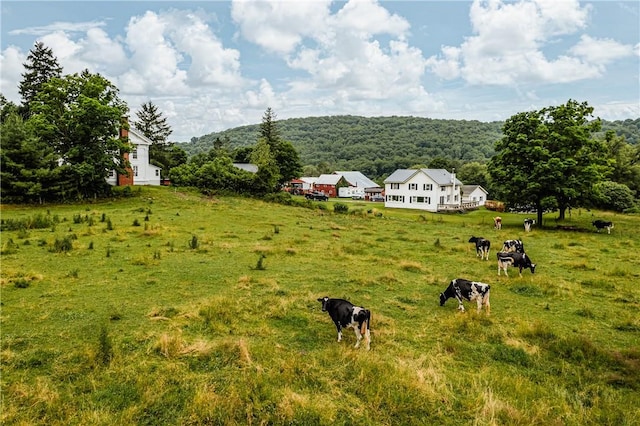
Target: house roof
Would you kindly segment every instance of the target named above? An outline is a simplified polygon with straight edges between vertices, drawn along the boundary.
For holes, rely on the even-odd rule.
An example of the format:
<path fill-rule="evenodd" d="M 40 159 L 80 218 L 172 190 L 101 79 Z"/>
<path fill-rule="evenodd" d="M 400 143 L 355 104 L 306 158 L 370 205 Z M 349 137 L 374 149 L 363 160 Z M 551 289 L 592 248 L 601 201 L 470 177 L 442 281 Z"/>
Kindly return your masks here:
<path fill-rule="evenodd" d="M 133 127 L 132 127 L 128 130 L 129 136 L 129 140 L 132 144 L 139 145 L 152 145 L 152 141 L 145 136 L 143 135 L 141 131 Z"/>
<path fill-rule="evenodd" d="M 300 177 L 300 180 L 304 182 L 305 183 L 310 184 L 314 184 L 317 182 L 318 178 L 319 177 Z"/>
<path fill-rule="evenodd" d="M 488 191 L 483 188 L 482 186 L 478 185 L 462 185 L 461 187 L 463 195 L 464 194 L 469 194 L 476 190 L 477 189 L 479 189 L 486 194 L 488 194 Z"/>
<path fill-rule="evenodd" d="M 452 179 L 455 175 L 449 172 L 445 169 L 428 169 L 425 168 L 421 169 L 399 169 L 392 173 L 388 178 L 384 180 L 384 184 L 391 183 L 405 183 L 415 176 L 416 174 L 421 172 L 425 174 L 438 185 L 446 186 L 453 184 Z M 462 185 L 462 182 L 455 178 L 455 185 Z"/>
<path fill-rule="evenodd" d="M 254 164 L 248 163 L 233 163 L 233 166 L 240 169 L 253 173 L 257 173 L 258 169 L 258 166 Z"/>
<path fill-rule="evenodd" d="M 324 174 L 320 175 L 315 183 L 317 185 L 336 185 L 343 177 L 342 175 L 330 174 Z"/>
<path fill-rule="evenodd" d="M 334 174 L 342 175 L 345 179 L 351 186 L 362 187 L 367 188 L 380 187 L 379 185 L 367 177 L 362 173 L 358 171 L 335 171 Z"/>

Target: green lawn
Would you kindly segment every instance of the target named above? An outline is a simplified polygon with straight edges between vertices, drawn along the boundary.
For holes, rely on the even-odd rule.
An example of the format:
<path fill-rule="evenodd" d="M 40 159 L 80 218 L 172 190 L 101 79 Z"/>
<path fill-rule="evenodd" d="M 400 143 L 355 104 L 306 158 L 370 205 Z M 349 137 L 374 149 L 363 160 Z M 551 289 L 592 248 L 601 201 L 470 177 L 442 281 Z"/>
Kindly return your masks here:
<path fill-rule="evenodd" d="M 635 425 L 640 416 L 640 217 L 574 209 L 566 224 L 576 226 L 581 232 L 558 231 L 554 215 L 545 216 L 545 228 L 524 234 L 521 214 L 502 214 L 503 230 L 493 230 L 493 212 L 483 209 L 465 214 L 438 214 L 384 208 L 384 204 L 347 200 L 347 214 L 333 214 L 334 201 L 287 206 L 242 198 L 210 198 L 172 188 L 135 188 L 134 197 L 79 205 L 2 206 L 1 303 L 2 423 L 55 425 L 174 424 L 356 424 L 377 425 L 446 424 Z M 325 295 L 349 300 L 372 310 L 372 351 L 352 348 L 356 338 L 350 329 L 338 344 L 333 324 L 316 299 Z M 475 303 L 466 303 L 467 313 L 458 312 L 455 299 L 440 308 L 438 295 L 457 276 L 491 284 L 491 316 L 475 313 Z M 495 253 L 505 239 L 521 238 L 538 269 L 498 277 Z M 467 242 L 472 235 L 492 240 L 490 261 L 477 259 L 474 246 Z M 598 217 L 615 222 L 611 235 L 596 232 L 590 223 Z M 34 222 L 44 223 L 43 228 L 17 229 Z"/>

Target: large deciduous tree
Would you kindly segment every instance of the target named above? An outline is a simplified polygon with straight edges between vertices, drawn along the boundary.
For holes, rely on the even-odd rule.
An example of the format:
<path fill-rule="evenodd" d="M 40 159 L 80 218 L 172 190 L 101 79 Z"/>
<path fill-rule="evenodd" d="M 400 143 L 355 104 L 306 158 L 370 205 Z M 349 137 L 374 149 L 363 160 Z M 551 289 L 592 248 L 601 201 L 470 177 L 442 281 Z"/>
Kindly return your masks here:
<path fill-rule="evenodd" d="M 54 151 L 58 160 L 59 168 L 64 169 L 60 176 L 63 182 L 59 194 L 61 198 L 82 198 L 107 195 L 111 187 L 105 182 L 111 169 L 121 173 L 126 173 L 123 154 L 129 150 L 129 143 L 119 137 L 119 130 L 122 124 L 122 118 L 128 110 L 127 106 L 118 96 L 118 89 L 100 74 L 91 74 L 86 70 L 79 74 L 68 75 L 61 78 L 55 77 L 44 83 L 31 104 L 33 114 L 29 120 L 33 125 L 42 141 L 47 143 Z"/>
<path fill-rule="evenodd" d="M 19 92 L 22 98 L 22 106 L 21 111 L 25 119 L 31 115 L 31 109 L 30 104 L 41 90 L 44 84 L 53 78 L 59 78 L 62 74 L 62 68 L 59 64 L 57 58 L 53 55 L 53 51 L 41 42 L 37 42 L 30 51 L 27 57 L 27 61 L 23 65 L 26 71 L 22 75 L 22 79 L 19 85 Z"/>
<path fill-rule="evenodd" d="M 525 204 L 534 205 L 537 211 L 538 223 L 542 223 L 543 201 L 550 198 L 556 201 L 559 211 L 559 219 L 564 219 L 567 208 L 588 202 L 593 185 L 601 180 L 606 169 L 606 145 L 591 135 L 600 129 L 600 119 L 590 120 L 594 109 L 585 102 L 581 103 L 570 99 L 566 104 L 544 108 L 538 111 L 523 112 L 510 117 L 503 126 L 504 137 L 496 143 L 496 155 L 488 162 L 488 170 L 495 185 L 499 186 L 503 199 L 509 204 Z"/>

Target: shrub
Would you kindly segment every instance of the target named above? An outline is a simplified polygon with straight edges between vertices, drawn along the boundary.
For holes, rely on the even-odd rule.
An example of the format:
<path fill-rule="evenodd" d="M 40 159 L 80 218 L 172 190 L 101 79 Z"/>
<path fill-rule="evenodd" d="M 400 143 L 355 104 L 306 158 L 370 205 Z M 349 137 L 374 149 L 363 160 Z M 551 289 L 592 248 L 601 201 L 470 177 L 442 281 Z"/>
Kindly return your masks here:
<path fill-rule="evenodd" d="M 621 212 L 635 207 L 635 199 L 633 191 L 626 185 L 610 181 L 604 181 L 594 185 L 593 190 L 593 198 L 595 206 L 599 208 Z"/>
<path fill-rule="evenodd" d="M 335 203 L 333 207 L 335 213 L 345 214 L 348 213 L 349 209 L 349 208 L 346 204 L 337 202 L 338 203 Z"/>
<path fill-rule="evenodd" d="M 53 246 L 53 251 L 57 253 L 71 251 L 73 247 L 73 235 L 68 235 L 62 238 L 56 238 L 56 239 Z"/>
<path fill-rule="evenodd" d="M 193 235 L 189 243 L 189 248 L 190 248 L 194 250 L 198 248 L 199 246 L 198 237 L 195 235 Z"/>

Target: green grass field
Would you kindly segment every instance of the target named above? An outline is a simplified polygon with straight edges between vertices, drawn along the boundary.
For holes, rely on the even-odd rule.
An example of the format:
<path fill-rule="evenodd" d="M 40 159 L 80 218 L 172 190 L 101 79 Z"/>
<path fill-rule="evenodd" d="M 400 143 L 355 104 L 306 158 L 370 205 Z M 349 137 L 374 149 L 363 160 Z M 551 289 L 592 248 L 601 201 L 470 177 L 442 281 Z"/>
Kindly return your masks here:
<path fill-rule="evenodd" d="M 524 234 L 521 214 L 503 214 L 503 230 L 493 230 L 492 212 L 484 210 L 448 215 L 386 209 L 382 204 L 348 200 L 349 213 L 335 215 L 332 202 L 310 204 L 316 208 L 282 205 L 241 198 L 210 198 L 169 188 L 142 188 L 129 198 L 80 205 L 2 206 L 1 299 L 2 424 L 89 425 L 317 424 L 322 425 L 639 425 L 640 419 L 640 217 L 575 209 L 564 223 L 581 229 L 577 232 L 557 230 L 553 215 L 546 217 L 545 228 Z M 354 349 L 355 335 L 350 329 L 337 344 L 335 327 L 316 299 L 325 295 L 349 300 L 372 310 L 372 350 Z M 467 312 L 458 312 L 455 299 L 439 307 L 439 293 L 457 276 L 491 284 L 491 316 L 475 312 L 475 303 L 466 303 Z M 495 253 L 505 239 L 521 238 L 538 269 L 498 277 Z M 489 262 L 477 259 L 470 236 L 482 236 L 493 241 Z M 590 224 L 596 217 L 615 221 L 611 234 L 597 233 Z"/>

